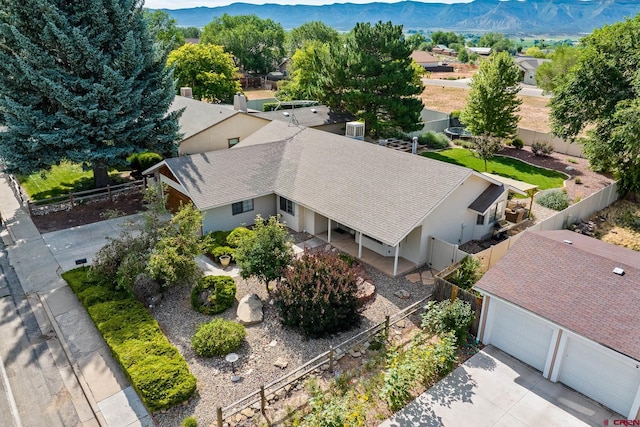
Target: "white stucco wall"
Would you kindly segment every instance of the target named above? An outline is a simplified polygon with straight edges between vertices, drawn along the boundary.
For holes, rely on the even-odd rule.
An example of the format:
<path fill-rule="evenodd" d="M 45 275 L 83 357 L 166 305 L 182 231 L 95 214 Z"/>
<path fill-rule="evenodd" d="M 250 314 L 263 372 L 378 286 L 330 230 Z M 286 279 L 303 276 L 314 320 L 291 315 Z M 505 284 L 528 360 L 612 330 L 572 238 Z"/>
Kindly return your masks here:
<path fill-rule="evenodd" d="M 301 206 L 294 202 L 294 216 L 280 209 L 280 197 L 278 196 L 275 201 L 276 203 L 277 214 L 281 215 L 281 222 L 285 222 L 288 227 L 297 232 L 304 230 L 301 226 L 301 218 L 304 214 L 305 208 Z"/>
<path fill-rule="evenodd" d="M 269 121 L 258 117 L 245 114 L 237 114 L 201 132 L 183 140 L 180 144 L 179 149 L 179 154 L 183 155 L 199 153 L 223 149 L 228 149 L 228 140 L 234 138 L 239 138 L 241 141 L 264 126 L 269 123 Z"/>
<path fill-rule="evenodd" d="M 276 198 L 273 194 L 254 199 L 254 210 L 235 215 L 232 214 L 232 206 L 228 205 L 208 210 L 204 212 L 203 225 L 203 233 L 220 230 L 231 230 L 242 225 L 250 225 L 254 224 L 255 217 L 259 214 L 265 219 L 276 214 Z"/>

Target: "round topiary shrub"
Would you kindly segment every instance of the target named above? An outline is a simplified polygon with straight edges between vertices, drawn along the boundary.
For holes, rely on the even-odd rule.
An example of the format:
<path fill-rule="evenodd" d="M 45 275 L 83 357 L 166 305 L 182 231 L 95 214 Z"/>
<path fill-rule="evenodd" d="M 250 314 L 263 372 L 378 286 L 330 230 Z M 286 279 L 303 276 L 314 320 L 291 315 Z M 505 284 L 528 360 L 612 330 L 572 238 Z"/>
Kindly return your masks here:
<path fill-rule="evenodd" d="M 555 189 L 546 192 L 541 195 L 536 199 L 538 203 L 543 206 L 557 211 L 561 211 L 565 209 L 569 206 L 570 202 L 569 197 L 565 190 Z"/>
<path fill-rule="evenodd" d="M 231 307 L 235 301 L 236 287 L 234 279 L 228 276 L 205 276 L 198 280 L 191 293 L 191 303 L 194 309 L 204 314 L 215 314 L 220 313 Z"/>
<path fill-rule="evenodd" d="M 198 356 L 208 357 L 227 354 L 238 349 L 242 343 L 246 335 L 246 331 L 244 326 L 238 323 L 221 319 L 215 319 L 210 322 L 200 325 L 191 340 L 192 346 Z"/>

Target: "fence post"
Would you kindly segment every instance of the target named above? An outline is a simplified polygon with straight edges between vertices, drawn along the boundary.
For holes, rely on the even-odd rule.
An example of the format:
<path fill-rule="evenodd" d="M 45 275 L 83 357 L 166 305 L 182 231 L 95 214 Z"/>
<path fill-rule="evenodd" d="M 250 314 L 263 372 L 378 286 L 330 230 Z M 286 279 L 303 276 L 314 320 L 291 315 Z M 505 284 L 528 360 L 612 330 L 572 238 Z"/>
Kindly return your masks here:
<path fill-rule="evenodd" d="M 334 349 L 332 345 L 330 346 L 329 355 L 329 372 L 333 373 L 334 363 Z"/>
<path fill-rule="evenodd" d="M 222 409 L 223 408 L 219 407 L 217 409 L 217 427 L 223 427 Z"/>
<path fill-rule="evenodd" d="M 108 197 L 110 202 L 114 201 L 112 199 L 112 197 L 111 187 L 108 183 L 107 187 Z"/>
<path fill-rule="evenodd" d="M 74 205 L 74 200 L 73 193 L 69 193 L 69 197 L 71 206 L 72 208 L 76 207 Z"/>
<path fill-rule="evenodd" d="M 261 385 L 260 387 L 261 405 L 261 412 L 264 416 L 265 412 L 266 404 L 266 400 L 264 386 L 265 385 Z"/>
<path fill-rule="evenodd" d="M 389 336 L 390 316 L 388 315 L 387 315 L 385 317 L 385 336 L 387 340 Z"/>

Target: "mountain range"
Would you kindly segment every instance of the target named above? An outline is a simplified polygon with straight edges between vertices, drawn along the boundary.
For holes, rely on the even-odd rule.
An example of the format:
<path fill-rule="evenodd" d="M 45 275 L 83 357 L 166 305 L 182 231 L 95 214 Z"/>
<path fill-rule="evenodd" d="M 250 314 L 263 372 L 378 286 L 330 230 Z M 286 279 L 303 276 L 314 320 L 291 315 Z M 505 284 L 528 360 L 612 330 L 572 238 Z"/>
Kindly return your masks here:
<path fill-rule="evenodd" d="M 166 10 L 182 26 L 202 27 L 215 18 L 224 14 L 235 15 L 255 14 L 263 19 L 270 18 L 289 30 L 309 21 L 320 21 L 340 31 L 349 31 L 359 22 L 391 21 L 395 24 L 402 24 L 405 30 L 444 30 L 460 32 L 477 32 L 492 31 L 513 34 L 567 34 L 576 35 L 589 33 L 594 29 L 640 13 L 640 0 L 474 0 L 470 3 L 445 4 L 402 1 L 395 3 L 375 3 L 361 4 L 345 3 L 320 6 L 234 3 L 226 6 L 209 8 L 205 7 Z"/>

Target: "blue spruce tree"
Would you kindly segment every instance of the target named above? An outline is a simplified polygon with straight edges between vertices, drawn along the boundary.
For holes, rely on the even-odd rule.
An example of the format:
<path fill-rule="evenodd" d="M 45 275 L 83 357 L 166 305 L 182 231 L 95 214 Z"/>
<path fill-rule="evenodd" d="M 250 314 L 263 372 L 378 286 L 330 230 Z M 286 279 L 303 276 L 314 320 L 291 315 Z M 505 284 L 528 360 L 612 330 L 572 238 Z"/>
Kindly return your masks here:
<path fill-rule="evenodd" d="M 167 112 L 175 94 L 172 73 L 165 65 L 167 53 L 154 40 L 148 29 L 142 11 L 143 0 L 0 0 L 0 121 L 7 129 L 0 133 L 0 156 L 9 170 L 26 173 L 49 168 L 63 160 L 78 162 L 93 170 L 97 187 L 108 184 L 107 168 L 125 165 L 127 156 L 133 153 L 150 150 L 166 154 L 174 152 L 179 133 L 178 119 L 181 112 Z"/>

